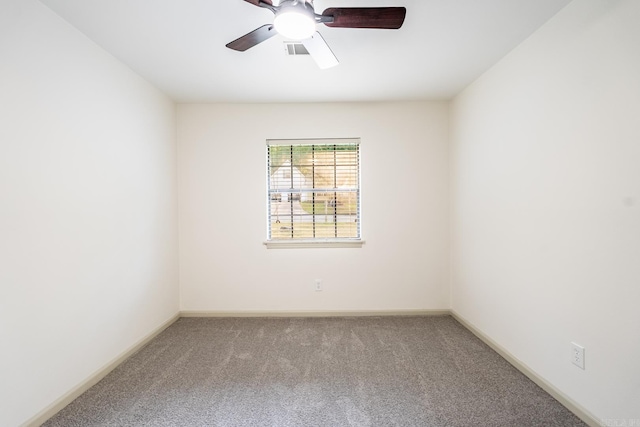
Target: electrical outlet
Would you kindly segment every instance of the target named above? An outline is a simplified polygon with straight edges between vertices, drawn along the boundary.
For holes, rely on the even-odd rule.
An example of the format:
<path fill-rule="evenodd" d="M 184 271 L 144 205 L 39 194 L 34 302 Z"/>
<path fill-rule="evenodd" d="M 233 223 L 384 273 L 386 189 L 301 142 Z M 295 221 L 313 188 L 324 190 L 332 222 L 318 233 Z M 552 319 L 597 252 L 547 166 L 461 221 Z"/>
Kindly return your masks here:
<path fill-rule="evenodd" d="M 315 279 L 315 291 L 318 292 L 323 290 L 322 285 L 322 279 Z"/>
<path fill-rule="evenodd" d="M 573 342 L 571 343 L 572 349 L 571 359 L 573 364 L 584 370 L 585 368 L 585 348 Z"/>

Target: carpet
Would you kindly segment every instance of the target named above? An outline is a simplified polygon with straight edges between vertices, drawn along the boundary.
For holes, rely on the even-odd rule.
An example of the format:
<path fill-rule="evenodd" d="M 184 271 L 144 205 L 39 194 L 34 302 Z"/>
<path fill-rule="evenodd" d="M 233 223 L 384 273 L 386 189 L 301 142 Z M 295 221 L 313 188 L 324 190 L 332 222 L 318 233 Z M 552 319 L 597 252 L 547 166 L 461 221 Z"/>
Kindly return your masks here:
<path fill-rule="evenodd" d="M 450 316 L 436 317 L 274 318 L 181 318 L 103 379 L 46 422 L 43 426 L 271 426 L 276 427 L 345 426 L 354 427 L 377 426 L 497 426 L 585 426 L 578 418 L 508 363 Z"/>

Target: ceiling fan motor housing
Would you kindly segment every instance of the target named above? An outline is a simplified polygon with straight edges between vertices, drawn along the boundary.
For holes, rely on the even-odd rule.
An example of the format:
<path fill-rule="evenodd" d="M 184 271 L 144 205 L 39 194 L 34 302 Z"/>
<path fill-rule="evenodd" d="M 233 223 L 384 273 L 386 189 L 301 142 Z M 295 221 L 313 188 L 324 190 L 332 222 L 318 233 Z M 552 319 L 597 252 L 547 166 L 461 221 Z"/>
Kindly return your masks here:
<path fill-rule="evenodd" d="M 313 0 L 282 0 L 275 15 L 277 16 L 283 13 L 297 13 L 309 16 L 315 19 L 315 13 L 313 4 Z"/>

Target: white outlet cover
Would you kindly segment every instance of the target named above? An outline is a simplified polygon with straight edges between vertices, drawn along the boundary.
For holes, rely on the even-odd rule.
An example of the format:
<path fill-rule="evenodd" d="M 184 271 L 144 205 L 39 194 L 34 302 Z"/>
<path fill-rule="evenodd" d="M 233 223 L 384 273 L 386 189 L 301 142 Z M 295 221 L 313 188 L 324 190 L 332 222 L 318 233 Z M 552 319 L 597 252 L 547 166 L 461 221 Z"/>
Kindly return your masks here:
<path fill-rule="evenodd" d="M 573 364 L 584 370 L 585 368 L 585 348 L 580 345 L 576 343 L 572 342 L 571 345 L 572 349 L 571 350 L 571 360 Z"/>

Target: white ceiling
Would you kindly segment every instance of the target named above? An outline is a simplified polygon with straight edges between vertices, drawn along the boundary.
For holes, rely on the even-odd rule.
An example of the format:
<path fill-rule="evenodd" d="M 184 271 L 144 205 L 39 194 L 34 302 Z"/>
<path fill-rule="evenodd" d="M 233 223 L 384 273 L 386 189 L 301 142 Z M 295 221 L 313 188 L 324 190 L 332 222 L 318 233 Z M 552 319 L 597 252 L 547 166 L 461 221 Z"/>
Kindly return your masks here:
<path fill-rule="evenodd" d="M 310 57 L 289 57 L 284 54 L 283 39 L 277 36 L 243 53 L 226 49 L 225 44 L 272 20 L 274 14 L 242 0 L 39 0 L 113 55 L 178 102 L 302 102 L 448 99 L 458 93 L 564 7 L 571 0 L 315 0 L 315 11 L 320 13 L 328 7 L 358 7 L 403 6 L 407 8 L 407 17 L 400 31 L 317 27 L 340 61 L 340 66 L 320 71 Z"/>

